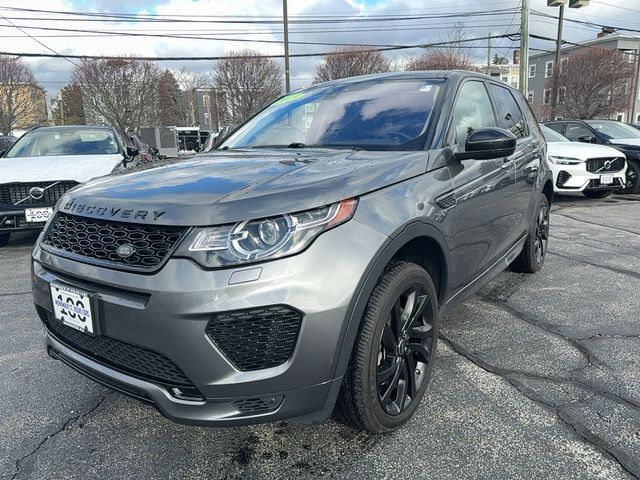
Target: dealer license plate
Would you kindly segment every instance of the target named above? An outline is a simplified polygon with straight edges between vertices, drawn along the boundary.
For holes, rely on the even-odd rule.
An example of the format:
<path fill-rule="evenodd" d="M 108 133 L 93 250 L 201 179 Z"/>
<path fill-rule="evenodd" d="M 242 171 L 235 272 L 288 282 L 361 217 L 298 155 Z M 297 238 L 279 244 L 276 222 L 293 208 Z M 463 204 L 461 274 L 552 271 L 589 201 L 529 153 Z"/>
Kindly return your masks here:
<path fill-rule="evenodd" d="M 50 217 L 53 213 L 53 208 L 49 207 L 44 208 L 29 208 L 25 210 L 25 215 L 27 223 L 28 222 L 36 223 L 41 222 L 46 222 Z"/>
<path fill-rule="evenodd" d="M 613 184 L 614 182 L 614 176 L 611 174 L 602 174 L 604 175 L 600 175 L 600 183 L 606 185 Z"/>
<path fill-rule="evenodd" d="M 83 291 L 58 284 L 52 283 L 50 287 L 54 310 L 54 316 L 64 324 L 85 333 L 94 334 L 94 323 L 91 306 L 90 294 Z"/>

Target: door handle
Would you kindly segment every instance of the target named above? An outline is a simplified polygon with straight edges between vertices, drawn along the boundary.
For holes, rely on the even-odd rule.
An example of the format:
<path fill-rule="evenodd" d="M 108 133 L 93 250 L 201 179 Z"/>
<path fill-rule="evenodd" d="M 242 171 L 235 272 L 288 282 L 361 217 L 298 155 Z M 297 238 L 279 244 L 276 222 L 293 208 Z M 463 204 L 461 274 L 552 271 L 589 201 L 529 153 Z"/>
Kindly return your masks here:
<path fill-rule="evenodd" d="M 500 167 L 501 169 L 505 170 L 509 170 L 513 164 L 513 161 L 511 160 L 505 159 Z"/>

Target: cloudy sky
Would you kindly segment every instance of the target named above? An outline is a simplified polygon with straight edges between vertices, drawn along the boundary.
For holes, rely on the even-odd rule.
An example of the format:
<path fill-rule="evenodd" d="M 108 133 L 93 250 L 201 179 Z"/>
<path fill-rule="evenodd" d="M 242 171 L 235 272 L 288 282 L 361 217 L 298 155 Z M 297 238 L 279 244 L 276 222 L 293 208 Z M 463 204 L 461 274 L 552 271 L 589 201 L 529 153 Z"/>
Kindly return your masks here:
<path fill-rule="evenodd" d="M 271 54 L 282 54 L 282 0 L 0 0 L 0 51 L 15 53 L 52 53 L 88 55 L 193 56 L 219 56 L 244 47 Z M 291 54 L 320 53 L 336 48 L 332 44 L 417 45 L 447 40 L 462 21 L 471 38 L 519 32 L 518 0 L 450 0 L 446 2 L 430 0 L 289 0 L 290 41 L 311 43 L 291 43 Z M 587 8 L 567 10 L 566 18 L 632 29 L 640 29 L 640 0 L 592 0 Z M 28 59 L 39 81 L 51 96 L 68 81 L 73 64 L 61 58 Z M 292 88 L 310 84 L 318 57 L 291 59 Z M 565 23 L 564 39 L 575 42 L 595 38 L 600 27 L 569 22 Z M 533 34 L 556 37 L 556 20 L 532 15 L 530 27 Z M 169 61 L 160 63 L 164 67 L 174 69 L 185 67 L 194 71 L 210 71 L 211 61 Z M 493 40 L 494 52 L 509 56 L 519 42 L 505 38 Z M 486 39 L 468 45 L 479 63 L 486 61 Z M 556 16 L 558 9 L 546 6 L 546 0 L 530 0 L 532 10 Z M 407 49 L 388 54 L 399 64 L 408 56 L 419 54 L 421 49 Z M 553 49 L 553 43 L 536 40 L 531 42 L 532 49 Z M 38 12 L 38 10 L 112 15 L 109 17 Z M 132 33 L 138 36 L 121 36 L 113 33 Z M 186 39 L 175 36 L 200 37 Z M 473 12 L 487 12 L 479 16 Z"/>

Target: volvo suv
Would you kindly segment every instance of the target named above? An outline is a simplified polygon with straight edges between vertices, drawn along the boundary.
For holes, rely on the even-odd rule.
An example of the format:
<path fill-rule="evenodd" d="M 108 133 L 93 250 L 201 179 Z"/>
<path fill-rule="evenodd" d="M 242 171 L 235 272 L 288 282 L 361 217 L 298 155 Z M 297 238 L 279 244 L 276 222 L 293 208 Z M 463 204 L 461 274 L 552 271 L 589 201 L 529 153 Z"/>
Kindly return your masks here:
<path fill-rule="evenodd" d="M 335 411 L 351 426 L 375 433 L 396 430 L 414 414 L 426 390 L 433 367 L 440 318 L 510 265 L 521 272 L 537 272 L 544 262 L 549 232 L 549 208 L 553 195 L 552 176 L 546 166 L 546 144 L 529 107 L 517 91 L 486 76 L 465 72 L 414 72 L 365 76 L 325 83 L 283 96 L 238 128 L 215 150 L 192 160 L 95 180 L 76 188 L 62 198 L 33 251 L 32 273 L 35 307 L 45 327 L 48 355 L 102 384 L 154 406 L 164 415 L 181 423 L 226 426 L 275 421 L 321 422 Z"/>

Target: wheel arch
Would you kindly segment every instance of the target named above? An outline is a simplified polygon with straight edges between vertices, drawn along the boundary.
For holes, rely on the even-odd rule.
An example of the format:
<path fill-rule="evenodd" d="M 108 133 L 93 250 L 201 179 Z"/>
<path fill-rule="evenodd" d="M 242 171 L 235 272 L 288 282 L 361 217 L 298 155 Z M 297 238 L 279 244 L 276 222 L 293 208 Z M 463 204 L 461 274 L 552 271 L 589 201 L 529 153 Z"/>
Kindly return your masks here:
<path fill-rule="evenodd" d="M 380 249 L 372 260 L 360 281 L 346 315 L 346 324 L 334 374 L 334 379 L 343 376 L 348 366 L 360 323 L 369 298 L 381 276 L 389 264 L 395 260 L 402 260 L 411 261 L 418 264 L 427 270 L 434 281 L 436 287 L 439 305 L 443 305 L 448 293 L 449 265 L 448 253 L 444 236 L 436 226 L 422 222 L 414 222 L 399 229 Z"/>

